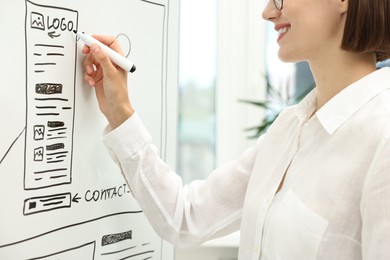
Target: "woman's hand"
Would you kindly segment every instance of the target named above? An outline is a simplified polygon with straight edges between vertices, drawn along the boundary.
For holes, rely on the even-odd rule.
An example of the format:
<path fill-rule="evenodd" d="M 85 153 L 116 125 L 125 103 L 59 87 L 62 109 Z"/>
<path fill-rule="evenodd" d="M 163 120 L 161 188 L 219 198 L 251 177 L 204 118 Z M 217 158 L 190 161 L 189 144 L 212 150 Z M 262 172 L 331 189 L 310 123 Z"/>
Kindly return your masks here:
<path fill-rule="evenodd" d="M 130 117 L 134 112 L 128 95 L 127 78 L 128 72 L 113 64 L 102 48 L 95 44 L 90 46 L 84 46 L 82 52 L 87 55 L 84 60 L 84 79 L 86 83 L 95 88 L 95 91 L 101 112 L 104 114 L 112 128 L 114 129 L 120 125 Z M 93 35 L 93 37 L 117 52 L 123 55 L 122 51 L 119 44 L 113 36 L 109 36 Z"/>

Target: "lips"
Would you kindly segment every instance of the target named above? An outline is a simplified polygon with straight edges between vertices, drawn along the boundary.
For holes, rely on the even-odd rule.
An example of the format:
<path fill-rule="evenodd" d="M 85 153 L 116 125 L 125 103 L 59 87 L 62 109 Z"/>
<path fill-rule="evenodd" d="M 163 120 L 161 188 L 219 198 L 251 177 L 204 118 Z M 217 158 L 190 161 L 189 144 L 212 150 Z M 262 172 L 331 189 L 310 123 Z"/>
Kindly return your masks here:
<path fill-rule="evenodd" d="M 288 32 L 291 26 L 290 24 L 279 24 L 275 26 L 275 29 L 278 33 L 278 37 L 277 41 L 280 41 Z"/>

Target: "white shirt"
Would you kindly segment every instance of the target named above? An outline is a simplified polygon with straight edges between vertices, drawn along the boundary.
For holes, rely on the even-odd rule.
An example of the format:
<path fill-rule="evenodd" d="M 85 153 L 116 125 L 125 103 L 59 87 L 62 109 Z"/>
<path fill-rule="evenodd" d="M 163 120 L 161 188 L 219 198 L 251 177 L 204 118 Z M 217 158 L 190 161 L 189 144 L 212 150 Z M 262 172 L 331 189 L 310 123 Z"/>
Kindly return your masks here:
<path fill-rule="evenodd" d="M 206 180 L 194 182 L 183 188 L 181 180 L 158 156 L 155 148 L 151 143 L 151 137 L 136 114 L 119 127 L 107 134 L 103 139 L 113 159 L 118 163 L 133 193 L 152 225 L 160 236 L 178 246 L 194 246 L 216 237 L 241 229 L 239 260 L 361 260 L 390 260 L 390 68 L 383 68 L 350 85 L 324 105 L 313 117 L 309 118 L 315 110 L 316 91 L 311 92 L 300 104 L 286 109 L 262 137 L 238 159 L 213 171 Z M 286 178 L 281 191 L 274 195 L 286 171 Z"/>

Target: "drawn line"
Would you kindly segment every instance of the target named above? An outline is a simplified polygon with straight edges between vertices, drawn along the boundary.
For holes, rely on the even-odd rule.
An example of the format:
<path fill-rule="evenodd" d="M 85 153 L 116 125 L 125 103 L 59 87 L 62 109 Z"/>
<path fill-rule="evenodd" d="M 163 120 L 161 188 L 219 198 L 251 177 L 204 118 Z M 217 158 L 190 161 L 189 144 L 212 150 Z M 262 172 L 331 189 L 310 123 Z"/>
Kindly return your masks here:
<path fill-rule="evenodd" d="M 41 206 L 47 207 L 46 206 L 58 205 L 63 203 L 63 201 L 59 201 L 59 202 L 46 203 Z"/>
<path fill-rule="evenodd" d="M 50 161 L 46 163 L 57 163 L 65 161 L 63 160 L 57 160 L 55 161 Z"/>
<path fill-rule="evenodd" d="M 148 251 L 132 255 L 128 256 L 124 258 L 119 259 L 119 260 L 123 260 L 132 258 L 138 256 L 151 253 L 154 253 L 154 250 L 149 250 L 151 251 Z"/>
<path fill-rule="evenodd" d="M 122 252 L 136 248 L 136 246 L 132 246 L 121 250 L 109 252 L 104 253 L 100 254 L 103 255 L 101 256 L 114 254 Z"/>
<path fill-rule="evenodd" d="M 141 0 L 141 1 L 151 4 L 163 7 L 165 8 L 165 5 L 163 4 L 156 3 L 151 1 L 145 0 Z"/>
<path fill-rule="evenodd" d="M 106 218 L 110 218 L 116 216 L 131 214 L 139 214 L 143 212 L 140 210 L 138 211 L 130 211 L 117 213 L 106 215 L 96 218 L 77 223 L 69 225 L 54 229 L 49 231 L 35 236 L 11 243 L 2 245 L 0 245 L 0 248 L 3 248 L 23 243 L 28 241 L 33 240 L 46 235 L 57 232 L 61 230 L 86 224 L 92 222 L 98 221 Z"/>
<path fill-rule="evenodd" d="M 40 47 L 50 47 L 59 48 L 63 48 L 65 47 L 61 45 L 57 45 L 43 44 L 35 44 L 35 46 Z"/>
<path fill-rule="evenodd" d="M 58 107 L 54 106 L 36 106 L 37 109 L 55 109 Z"/>
<path fill-rule="evenodd" d="M 59 113 L 36 113 L 37 116 L 58 116 L 61 114 Z"/>
<path fill-rule="evenodd" d="M 48 121 L 47 125 L 49 126 L 47 127 L 54 128 L 59 127 L 63 127 L 65 125 L 64 122 L 60 121 Z"/>
<path fill-rule="evenodd" d="M 48 140 L 52 140 L 59 139 L 63 139 L 68 138 L 66 136 L 62 136 L 60 137 L 51 137 L 46 139 Z"/>
<path fill-rule="evenodd" d="M 68 129 L 65 127 L 62 128 L 50 129 L 47 131 L 52 132 L 66 130 Z"/>
<path fill-rule="evenodd" d="M 141 260 L 147 260 L 152 259 L 152 257 L 148 257 L 143 259 Z"/>
<path fill-rule="evenodd" d="M 56 63 L 35 63 L 34 65 L 38 66 L 43 65 L 56 65 Z"/>
<path fill-rule="evenodd" d="M 12 143 L 8 150 L 6 152 L 3 157 L 0 161 L 0 165 L 2 163 L 7 155 L 10 151 L 13 146 L 20 137 L 25 130 L 26 128 L 25 126 L 21 132 L 17 137 Z"/>
<path fill-rule="evenodd" d="M 54 197 L 45 199 L 41 199 L 38 201 L 45 202 L 49 202 L 55 200 L 61 200 L 66 199 L 66 196 L 56 196 L 58 197 Z"/>
<path fill-rule="evenodd" d="M 45 55 L 50 56 L 64 56 L 64 54 L 62 53 L 48 53 Z"/>
<path fill-rule="evenodd" d="M 164 142 L 164 149 L 163 147 L 162 149 L 163 145 L 161 145 L 161 150 L 163 150 L 164 155 L 164 159 L 166 159 L 168 146 L 167 147 L 168 133 L 168 112 L 167 114 L 168 106 L 168 98 L 166 94 L 163 100 L 163 97 L 161 101 L 165 100 L 165 109 L 166 113 L 165 120 L 165 139 L 160 139 L 165 141 Z M 169 13 L 169 9 L 166 5 L 163 6 L 164 10 L 164 21 L 167 21 L 167 24 L 169 24 L 169 20 L 170 16 Z M 167 41 L 168 42 L 163 41 L 163 46 L 165 47 L 166 55 L 167 57 L 171 56 L 169 54 L 169 42 Z M 169 35 L 169 27 L 165 26 L 165 24 L 164 23 L 163 30 L 164 35 Z M 165 77 L 165 93 L 167 93 L 168 77 Z M 168 59 L 165 59 L 165 68 L 169 67 L 168 66 Z M 163 134 L 161 131 L 161 138 L 163 138 Z M 169 5 L 169 0 L 168 1 L 168 7 Z"/>
<path fill-rule="evenodd" d="M 69 101 L 68 99 L 60 98 L 35 98 L 35 100 L 40 101 L 55 101 L 53 100 L 58 101 Z"/>
<path fill-rule="evenodd" d="M 60 255 L 67 252 L 72 251 L 88 246 L 93 245 L 93 252 L 95 252 L 95 246 L 96 248 L 95 242 L 91 242 L 72 248 L 58 252 L 48 255 L 43 256 L 36 258 L 31 258 L 26 260 L 37 260 L 46 258 L 58 255 Z"/>
<path fill-rule="evenodd" d="M 48 153 L 46 154 L 49 156 L 55 155 L 66 154 L 69 152 L 67 151 L 62 151 L 62 152 Z"/>
<path fill-rule="evenodd" d="M 34 53 L 35 56 L 42 56 L 42 54 L 38 53 Z"/>
<path fill-rule="evenodd" d="M 38 73 L 42 73 L 46 71 L 42 70 L 36 70 L 33 72 Z"/>
<path fill-rule="evenodd" d="M 66 168 L 60 168 L 58 169 L 54 169 L 42 171 L 34 172 L 34 174 L 42 174 L 52 172 L 61 171 L 65 171 L 68 169 Z"/>
<path fill-rule="evenodd" d="M 46 150 L 50 150 L 51 151 L 55 150 L 64 149 L 65 147 L 64 143 L 57 143 L 50 145 L 46 145 Z"/>
<path fill-rule="evenodd" d="M 68 177 L 68 175 L 59 175 L 57 176 L 51 176 L 50 179 L 56 179 L 66 177 Z"/>

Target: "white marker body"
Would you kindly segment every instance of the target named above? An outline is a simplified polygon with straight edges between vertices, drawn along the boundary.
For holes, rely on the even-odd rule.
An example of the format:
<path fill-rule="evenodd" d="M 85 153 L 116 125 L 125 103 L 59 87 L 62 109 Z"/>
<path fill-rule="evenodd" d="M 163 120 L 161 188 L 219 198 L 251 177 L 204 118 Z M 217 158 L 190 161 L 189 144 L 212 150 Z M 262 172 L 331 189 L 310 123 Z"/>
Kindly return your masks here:
<path fill-rule="evenodd" d="M 113 50 L 90 35 L 83 33 L 81 33 L 77 32 L 76 34 L 85 44 L 89 46 L 93 44 L 96 44 L 100 46 L 105 52 L 109 57 L 111 61 L 123 69 L 129 72 L 134 72 L 136 68 L 133 62 L 132 62 L 123 56 Z"/>

